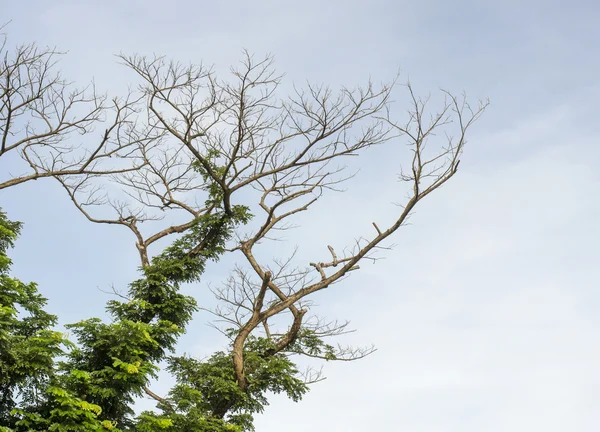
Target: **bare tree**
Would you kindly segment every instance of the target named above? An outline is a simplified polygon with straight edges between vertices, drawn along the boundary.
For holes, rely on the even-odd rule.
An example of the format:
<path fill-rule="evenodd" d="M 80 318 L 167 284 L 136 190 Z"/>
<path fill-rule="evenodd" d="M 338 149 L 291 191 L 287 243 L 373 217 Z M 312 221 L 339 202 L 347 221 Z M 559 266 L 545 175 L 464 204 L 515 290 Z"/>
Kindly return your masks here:
<path fill-rule="evenodd" d="M 56 66 L 62 53 L 50 48 L 40 48 L 34 44 L 20 46 L 13 50 L 8 49 L 6 35 L 0 35 L 0 158 L 12 165 L 6 177 L 0 178 L 0 189 L 47 177 L 81 175 L 103 175 L 129 172 L 139 168 L 139 146 L 148 144 L 157 139 L 151 127 L 138 128 L 137 119 L 139 99 L 132 95 L 110 100 L 105 96 L 97 93 L 93 84 L 83 88 L 75 88 L 56 71 Z M 93 142 L 90 134 L 98 124 L 106 128 Z M 76 144 L 77 136 L 84 142 Z M 18 157 L 7 159 L 13 154 Z"/>
<path fill-rule="evenodd" d="M 304 175 L 300 181 L 289 182 L 284 176 L 273 174 L 260 183 L 262 190 L 260 205 L 264 212 L 264 223 L 255 233 L 241 240 L 236 248 L 243 254 L 260 283 L 251 283 L 247 274 L 242 275 L 237 283 L 229 285 L 228 292 L 239 293 L 232 303 L 245 306 L 248 312 L 239 323 L 240 329 L 233 343 L 233 358 L 235 371 L 241 387 L 246 385 L 244 370 L 244 344 L 249 334 L 264 324 L 267 335 L 272 334 L 266 326 L 268 320 L 287 310 L 291 314 L 292 322 L 286 331 L 274 338 L 274 352 L 284 351 L 294 343 L 303 328 L 303 320 L 309 308 L 305 300 L 315 293 L 331 286 L 358 268 L 361 261 L 372 257 L 381 244 L 405 223 L 411 212 L 421 200 L 444 184 L 457 172 L 468 129 L 484 110 L 485 102 L 472 110 L 464 98 L 458 98 L 445 91 L 446 102 L 438 112 L 431 115 L 426 114 L 427 101 L 418 99 L 408 84 L 413 106 L 409 113 L 408 120 L 402 124 L 394 122 L 387 116 L 382 117 L 396 134 L 409 140 L 413 155 L 411 166 L 401 174 L 401 180 L 410 183 L 412 191 L 402 206 L 396 220 L 388 226 L 381 228 L 373 221 L 374 233 L 372 238 L 359 238 L 340 257 L 332 246 L 326 246 L 331 257 L 327 260 L 311 262 L 303 268 L 287 269 L 289 262 L 278 264 L 276 272 L 256 258 L 254 250 L 261 241 L 268 238 L 269 233 L 299 212 L 306 210 L 322 196 L 322 191 L 334 182 L 336 171 L 322 171 L 316 176 L 304 168 Z M 455 136 L 447 135 L 441 147 L 430 153 L 426 152 L 428 142 L 441 127 L 455 125 Z M 339 349 L 335 352 L 328 352 L 324 358 L 330 360 L 349 360 L 363 357 L 371 351 Z M 340 327 L 316 324 L 312 330 L 328 335 L 335 334 L 340 331 Z"/>
<path fill-rule="evenodd" d="M 93 222 L 125 225 L 135 234 L 143 265 L 148 265 L 148 246 L 169 234 L 181 233 L 190 227 L 199 216 L 209 214 L 221 206 L 226 214 L 232 213 L 231 197 L 243 190 L 260 190 L 263 182 L 275 177 L 282 186 L 277 189 L 290 191 L 312 181 L 320 189 L 332 187 L 342 179 L 330 180 L 331 173 L 327 169 L 333 160 L 344 156 L 355 155 L 361 150 L 387 140 L 390 131 L 383 120 L 377 119 L 374 124 L 366 124 L 357 137 L 349 137 L 352 127 L 371 118 L 386 106 L 392 86 L 385 86 L 376 90 L 370 83 L 366 89 L 344 89 L 335 97 L 330 89 L 310 87 L 306 92 L 298 91 L 293 99 L 281 100 L 274 97 L 281 79 L 273 73 L 271 57 L 257 61 L 247 53 L 240 70 L 233 70 L 234 83 L 220 82 L 210 69 L 167 62 L 162 58 L 122 57 L 123 62 L 144 80 L 140 90 L 145 94 L 148 120 L 161 139 L 141 147 L 140 154 L 143 162 L 138 169 L 112 176 L 132 200 L 128 204 L 107 196 L 94 182 L 100 176 L 91 173 L 77 177 L 58 177 L 79 209 Z M 187 215 L 187 221 L 144 234 L 140 227 L 143 222 L 163 219 L 168 211 Z M 111 219 L 96 217 L 90 211 L 91 207 L 110 203 L 117 215 Z"/>
<path fill-rule="evenodd" d="M 445 100 L 438 110 L 429 111 L 428 100 L 419 99 L 407 84 L 411 107 L 404 122 L 393 120 L 389 109 L 390 95 L 396 84 L 341 89 L 337 93 L 327 87 L 310 85 L 285 99 L 278 96 L 281 78 L 273 70 L 271 57 L 257 59 L 246 53 L 239 69 L 232 69 L 232 81 L 219 80 L 210 68 L 166 62 L 163 58 L 121 57 L 122 61 L 141 78 L 148 122 L 160 139 L 139 146 L 142 163 L 133 170 L 115 174 L 113 178 L 133 200 L 128 203 L 110 198 L 92 184 L 99 173 L 82 171 L 78 178 L 57 176 L 79 209 L 93 222 L 124 225 L 134 232 L 143 267 L 150 264 L 148 248 L 157 240 L 189 229 L 199 217 L 218 211 L 231 215 L 237 202 L 256 198 L 254 227 L 248 234 L 240 232 L 230 250 L 241 254 L 245 263 L 236 268 L 227 282 L 214 290 L 220 304 L 212 313 L 232 327 L 232 360 L 239 387 L 243 390 L 247 387 L 243 350 L 250 335 L 260 332 L 273 343 L 266 355 L 282 353 L 334 360 L 351 360 L 361 358 L 373 351 L 372 347 L 359 349 L 323 344 L 306 344 L 309 335 L 318 339 L 347 333 L 347 323 L 329 322 L 310 314 L 312 294 L 330 287 L 359 268 L 361 261 L 374 258 L 374 254 L 405 222 L 417 204 L 452 178 L 457 171 L 469 128 L 483 114 L 487 101 L 471 107 L 464 98 L 443 91 Z M 263 263 L 254 252 L 281 231 L 291 227 L 296 216 L 308 210 L 329 190 L 337 190 L 349 176 L 340 163 L 345 157 L 358 155 L 370 147 L 400 139 L 408 140 L 412 155 L 411 164 L 402 171 L 401 179 L 410 185 L 410 192 L 392 224 L 382 227 L 373 221 L 373 236 L 351 240 L 342 253 L 327 244 L 328 258 L 297 264 L 295 257 Z M 178 212 L 179 223 L 151 224 L 150 233 L 140 227 L 144 221 L 163 219 L 167 212 Z M 91 206 L 110 203 L 116 212 L 112 219 L 93 216 Z M 158 400 L 163 400 L 148 389 L 146 393 Z M 318 373 L 310 376 L 309 381 L 321 379 Z M 190 254 L 198 252 L 200 245 L 190 250 Z"/>

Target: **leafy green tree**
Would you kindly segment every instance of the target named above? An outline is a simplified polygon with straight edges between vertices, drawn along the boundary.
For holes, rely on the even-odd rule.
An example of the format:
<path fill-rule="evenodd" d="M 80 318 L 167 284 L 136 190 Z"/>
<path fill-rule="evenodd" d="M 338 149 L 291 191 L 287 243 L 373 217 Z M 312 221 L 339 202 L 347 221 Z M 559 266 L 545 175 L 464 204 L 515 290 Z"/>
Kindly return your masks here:
<path fill-rule="evenodd" d="M 18 279 L 9 276 L 11 261 L 7 254 L 8 249 L 13 246 L 21 228 L 21 223 L 11 221 L 0 210 L 0 426 L 7 430 L 20 424 L 26 427 L 30 421 L 36 421 L 41 416 L 40 411 L 46 411 L 53 400 L 54 385 L 57 378 L 56 359 L 63 353 L 63 349 L 68 343 L 63 334 L 53 330 L 58 318 L 44 311 L 46 299 L 39 294 L 35 283 L 24 283 Z"/>

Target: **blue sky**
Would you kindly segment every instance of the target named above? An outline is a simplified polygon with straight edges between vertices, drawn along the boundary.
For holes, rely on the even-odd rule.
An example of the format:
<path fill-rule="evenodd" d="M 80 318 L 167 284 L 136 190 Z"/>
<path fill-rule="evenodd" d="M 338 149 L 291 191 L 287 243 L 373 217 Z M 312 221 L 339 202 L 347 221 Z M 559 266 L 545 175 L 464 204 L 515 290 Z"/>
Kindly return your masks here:
<path fill-rule="evenodd" d="M 598 57 L 600 5 L 591 1 L 431 1 L 375 1 L 285 2 L 101 1 L 3 2 L 1 21 L 12 20 L 7 29 L 12 44 L 32 41 L 70 51 L 61 64 L 66 76 L 82 84 L 93 78 L 100 89 L 119 95 L 136 78 L 116 61 L 114 54 L 163 54 L 178 60 L 214 64 L 218 72 L 239 61 L 243 47 L 260 55 L 272 52 L 287 84 L 309 81 L 337 85 L 390 80 L 399 68 L 422 95 L 441 87 L 476 98 L 490 97 L 492 105 L 473 130 L 457 177 L 418 207 L 410 222 L 393 238 L 397 246 L 374 265 L 368 264 L 349 279 L 318 297 L 321 312 L 331 317 L 348 318 L 358 330 L 347 341 L 376 345 L 379 351 L 360 362 L 326 365 L 327 380 L 318 384 L 299 405 L 276 396 L 256 425 L 259 432 L 279 431 L 284 420 L 288 432 L 311 430 L 361 431 L 388 428 L 413 432 L 461 431 L 595 431 L 600 423 L 600 347 L 595 342 L 600 326 L 599 255 L 600 125 L 595 102 L 600 98 L 600 63 Z M 14 273 L 23 279 L 36 281 L 64 323 L 102 313 L 107 296 L 97 288 L 124 287 L 136 274 L 136 251 L 131 233 L 112 227 L 91 225 L 76 211 L 56 184 L 38 181 L 0 192 L 0 204 L 10 217 L 25 222 L 25 229 L 14 253 Z M 347 243 L 374 219 L 392 215 L 397 197 L 398 147 L 373 150 L 361 160 L 361 171 L 344 195 L 335 195 L 302 220 L 302 227 L 289 239 L 309 255 L 324 248 L 322 241 Z M 202 357 L 225 342 L 204 324 L 210 319 L 200 313 L 184 342 Z M 213 267 L 202 283 L 189 288 L 203 303 L 212 301 L 205 284 L 224 279 L 236 258 L 232 257 Z M 397 92 L 399 109 L 405 103 Z"/>

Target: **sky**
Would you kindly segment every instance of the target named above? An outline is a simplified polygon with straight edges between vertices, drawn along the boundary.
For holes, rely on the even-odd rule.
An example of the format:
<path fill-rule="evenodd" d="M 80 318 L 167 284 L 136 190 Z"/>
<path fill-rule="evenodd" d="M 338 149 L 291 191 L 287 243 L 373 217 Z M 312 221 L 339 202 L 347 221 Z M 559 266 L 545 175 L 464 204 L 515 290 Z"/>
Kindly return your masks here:
<path fill-rule="evenodd" d="M 399 69 L 421 95 L 442 88 L 474 98 L 490 98 L 491 106 L 472 129 L 458 175 L 419 205 L 410 222 L 393 237 L 394 248 L 317 298 L 320 314 L 350 320 L 357 331 L 345 339 L 350 343 L 376 345 L 377 352 L 358 362 L 325 365 L 326 380 L 315 385 L 299 404 L 275 395 L 256 423 L 257 432 L 335 431 L 400 430 L 409 432 L 596 431 L 600 420 L 600 346 L 595 340 L 600 329 L 599 252 L 600 131 L 596 102 L 600 97 L 600 61 L 598 57 L 600 5 L 593 1 L 404 1 L 250 2 L 138 1 L 114 2 L 46 1 L 2 2 L 0 22 L 12 20 L 6 29 L 11 44 L 34 42 L 68 51 L 60 66 L 67 76 L 80 84 L 94 79 L 98 87 L 117 95 L 135 80 L 115 59 L 114 54 L 160 54 L 185 62 L 203 62 L 223 71 L 240 59 L 242 48 L 261 55 L 271 52 L 287 84 L 309 81 L 337 86 L 391 80 Z M 76 210 L 55 183 L 40 180 L 0 192 L 0 204 L 10 217 L 26 224 L 13 255 L 15 276 L 36 282 L 64 324 L 102 313 L 109 286 L 123 287 L 136 276 L 137 258 L 132 235 L 118 228 L 90 224 Z M 360 159 L 360 172 L 344 194 L 331 195 L 301 221 L 301 226 L 289 239 L 310 257 L 322 252 L 326 244 L 347 244 L 375 219 L 384 220 L 398 210 L 391 203 L 402 197 L 397 179 L 401 143 L 392 148 L 377 148 Z M 182 343 L 195 355 L 205 356 L 225 343 L 207 324 L 210 316 L 199 313 Z M 237 258 L 231 257 L 214 266 L 199 285 L 185 288 L 202 302 L 212 301 L 206 284 L 222 281 Z"/>

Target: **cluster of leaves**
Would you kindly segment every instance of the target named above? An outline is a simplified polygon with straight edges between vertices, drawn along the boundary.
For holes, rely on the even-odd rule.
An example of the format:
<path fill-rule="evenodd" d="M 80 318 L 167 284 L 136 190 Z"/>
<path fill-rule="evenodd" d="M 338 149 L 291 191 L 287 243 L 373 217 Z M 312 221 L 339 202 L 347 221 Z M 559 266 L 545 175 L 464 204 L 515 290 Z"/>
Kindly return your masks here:
<path fill-rule="evenodd" d="M 180 284 L 198 280 L 204 270 L 207 260 L 218 258 L 221 253 L 234 225 L 243 221 L 230 218 L 221 213 L 202 216 L 186 234 L 153 259 L 150 265 L 142 269 L 143 277 L 130 284 L 127 301 L 109 301 L 107 308 L 114 320 L 108 325 L 97 319 L 91 319 L 69 326 L 78 338 L 78 346 L 70 352 L 68 360 L 62 366 L 64 371 L 83 373 L 84 379 L 70 381 L 70 388 L 76 389 L 78 394 L 102 408 L 102 418 L 115 422 L 122 430 L 132 430 L 138 421 L 134 419 L 132 407 L 135 397 L 143 394 L 145 387 L 158 369 L 157 364 L 165 358 L 174 348 L 178 338 L 182 334 L 197 308 L 196 300 L 180 293 Z M 163 419 L 153 427 L 171 425 Z"/>
<path fill-rule="evenodd" d="M 266 339 L 252 337 L 246 348 L 246 359 L 245 364 L 249 385 L 245 390 L 241 390 L 236 380 L 230 354 L 223 352 L 217 352 L 207 359 L 202 361 L 187 357 L 170 357 L 168 369 L 176 379 L 176 384 L 170 392 L 168 402 L 161 405 L 163 413 L 159 415 L 148 412 L 141 413 L 139 426 L 148 427 L 142 430 L 156 430 L 157 422 L 170 421 L 170 427 L 165 429 L 170 432 L 189 431 L 242 431 L 253 430 L 253 413 L 261 413 L 267 404 L 266 392 L 283 393 L 297 402 L 308 389 L 304 381 L 298 378 L 298 372 L 294 364 L 284 355 L 279 354 L 274 356 L 265 354 L 272 344 Z M 228 414 L 227 420 L 223 419 Z"/>
<path fill-rule="evenodd" d="M 323 337 L 317 334 L 314 330 L 307 328 L 301 328 L 295 340 L 287 349 L 290 353 L 301 354 L 321 358 L 327 360 L 338 360 L 337 351 L 335 347 L 324 342 Z"/>

